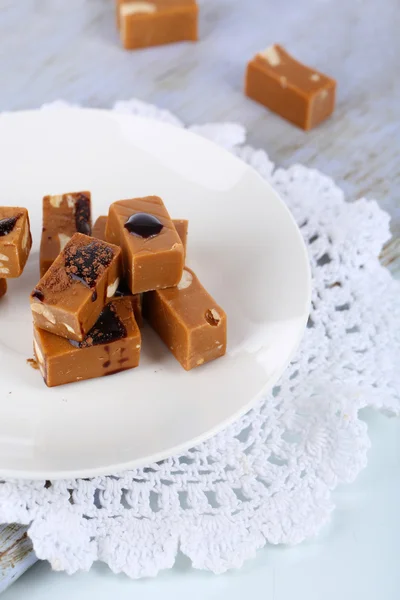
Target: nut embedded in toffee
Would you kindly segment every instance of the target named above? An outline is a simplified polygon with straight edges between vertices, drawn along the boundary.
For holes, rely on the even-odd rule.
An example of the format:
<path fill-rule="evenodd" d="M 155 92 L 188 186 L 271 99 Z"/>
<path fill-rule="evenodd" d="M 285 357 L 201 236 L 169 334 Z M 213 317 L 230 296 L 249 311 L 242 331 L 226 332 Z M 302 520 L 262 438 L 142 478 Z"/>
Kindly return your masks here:
<path fill-rule="evenodd" d="M 60 195 L 46 196 L 43 199 L 43 227 L 40 250 L 40 273 L 42 277 L 74 234 L 78 232 L 87 235 L 91 235 L 91 194 L 87 190 L 82 192 L 68 193 Z"/>
<path fill-rule="evenodd" d="M 28 212 L 25 208 L 15 207 L 0 207 L 0 278 L 12 278 L 19 277 L 23 271 L 29 255 L 32 244 L 32 239 L 30 231 L 30 226 Z"/>
<path fill-rule="evenodd" d="M 187 371 L 222 356 L 226 353 L 227 335 L 227 320 L 225 312 L 215 302 L 201 284 L 195 274 L 189 268 L 185 267 L 181 280 L 177 287 L 149 292 L 144 295 L 144 313 L 146 318 L 176 358 Z"/>
<path fill-rule="evenodd" d="M 184 259 L 184 251 L 182 243 L 170 218 L 161 198 L 154 196 L 114 202 L 110 207 L 106 229 L 106 237 L 109 242 L 120 246 L 122 251 L 125 278 L 129 287 L 134 294 L 178 285 L 182 274 Z M 153 229 L 153 234 L 149 237 L 143 237 L 130 232 L 125 226 L 136 214 L 144 214 L 156 217 L 162 226 L 157 234 Z"/>
<path fill-rule="evenodd" d="M 246 76 L 246 95 L 303 129 L 308 130 L 314 127 L 330 116 L 334 109 L 335 99 L 336 82 L 320 72 L 303 65 L 287 53 L 283 47 L 275 44 L 255 56 L 248 64 Z"/>
<path fill-rule="evenodd" d="M 76 232 L 44 276 L 36 286 L 31 295 L 31 306 L 34 322 L 37 327 L 47 330 L 59 336 L 73 340 L 82 341 L 87 333 L 96 322 L 106 302 L 113 297 L 119 283 L 121 272 L 120 248 L 94 238 Z"/>
<path fill-rule="evenodd" d="M 133 315 L 131 302 L 127 298 L 113 299 L 103 310 L 99 318 L 82 342 L 74 342 L 60 337 L 34 326 L 34 354 L 46 384 L 51 387 L 73 382 L 109 375 L 138 366 L 140 357 L 141 343 L 141 335 Z"/>
<path fill-rule="evenodd" d="M 195 0 L 117 0 L 117 23 L 120 28 L 121 42 L 126 49 L 134 49 L 185 41 L 198 41 L 198 7 Z"/>

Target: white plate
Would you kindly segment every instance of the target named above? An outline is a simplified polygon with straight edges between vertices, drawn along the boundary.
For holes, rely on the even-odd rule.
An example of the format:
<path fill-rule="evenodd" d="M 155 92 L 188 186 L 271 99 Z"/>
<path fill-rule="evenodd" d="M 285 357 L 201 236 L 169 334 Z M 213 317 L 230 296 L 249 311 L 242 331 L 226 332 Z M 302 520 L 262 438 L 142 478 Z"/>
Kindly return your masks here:
<path fill-rule="evenodd" d="M 159 122 L 103 111 L 78 109 L 74 110 L 17 113 L 0 116 L 0 205 L 21 205 L 29 208 L 34 244 L 28 264 L 22 278 L 10 281 L 8 294 L 0 302 L 0 475 L 6 477 L 35 478 L 62 478 L 111 473 L 164 458 L 203 441 L 249 409 L 257 397 L 277 381 L 298 345 L 308 317 L 310 298 L 310 275 L 306 249 L 294 220 L 275 192 L 255 171 L 219 147 L 191 133 Z M 141 367 L 115 376 L 48 389 L 39 374 L 28 366 L 25 359 L 32 356 L 32 333 L 28 294 L 38 281 L 38 251 L 41 228 L 41 200 L 43 195 L 90 188 L 96 216 L 107 213 L 109 203 L 122 198 L 153 194 L 163 196 L 172 217 L 190 219 L 188 263 L 228 315 L 229 340 L 227 357 L 186 373 L 148 326 L 145 330 Z"/>

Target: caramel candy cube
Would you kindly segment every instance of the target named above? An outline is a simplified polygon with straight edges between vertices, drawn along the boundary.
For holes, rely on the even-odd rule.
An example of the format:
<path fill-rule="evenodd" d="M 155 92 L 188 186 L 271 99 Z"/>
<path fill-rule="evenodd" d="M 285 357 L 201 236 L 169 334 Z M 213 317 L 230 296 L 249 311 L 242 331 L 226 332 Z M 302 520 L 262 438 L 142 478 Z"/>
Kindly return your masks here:
<path fill-rule="evenodd" d="M 121 298 L 125 297 L 130 299 L 134 313 L 135 319 L 140 329 L 143 325 L 142 300 L 143 294 L 132 294 L 128 287 L 122 278 L 115 293 L 114 298 Z"/>
<path fill-rule="evenodd" d="M 73 382 L 109 375 L 138 366 L 140 357 L 141 337 L 139 329 L 134 319 L 131 301 L 122 298 L 113 300 L 105 306 L 96 323 L 85 337 L 82 342 L 73 342 L 67 339 L 60 337 L 34 326 L 34 354 L 47 387 L 51 387 Z"/>
<path fill-rule="evenodd" d="M 105 233 L 107 221 L 107 216 L 102 216 L 98 217 L 93 226 L 92 231 L 92 237 L 105 241 L 106 241 Z"/>
<path fill-rule="evenodd" d="M 4 279 L 0 279 L 0 298 L 6 294 L 7 290 L 7 280 L 3 278 Z"/>
<path fill-rule="evenodd" d="M 40 276 L 43 276 L 70 239 L 77 232 L 87 235 L 91 235 L 91 194 L 87 191 L 82 192 L 70 193 L 60 195 L 46 196 L 43 199 L 43 225 L 40 252 Z"/>
<path fill-rule="evenodd" d="M 196 41 L 198 37 L 198 7 L 195 0 L 153 0 L 149 1 L 137 0 L 127 0 L 118 3 L 120 32 L 122 43 L 125 49 L 135 49 L 184 41 Z"/>
<path fill-rule="evenodd" d="M 183 245 L 184 251 L 184 256 L 186 259 L 187 248 L 188 228 L 189 222 L 190 221 L 181 219 L 179 220 L 175 220 L 174 218 L 173 223 L 180 239 Z"/>
<path fill-rule="evenodd" d="M 200 283 L 194 272 L 185 266 L 181 280 L 177 287 L 150 292 L 144 295 L 144 313 L 146 318 L 176 358 L 187 371 L 191 369 L 220 357 L 226 353 L 227 336 L 227 320 L 225 312 L 216 303 Z"/>
<path fill-rule="evenodd" d="M 172 221 L 184 248 L 184 253 L 186 257 L 188 230 L 189 221 L 182 219 L 173 219 Z M 106 241 L 106 234 L 107 216 L 101 216 L 97 218 L 93 228 L 92 236 L 99 239 Z"/>
<path fill-rule="evenodd" d="M 132 294 L 122 277 L 114 297 L 129 297 L 131 300 L 135 318 L 139 327 L 143 327 L 142 304 L 142 294 Z M 107 221 L 107 216 L 99 216 L 93 227 L 93 231 L 92 236 L 104 241 L 106 241 L 105 232 Z"/>
<path fill-rule="evenodd" d="M 45 329 L 56 335 L 72 340 L 81 341 L 96 322 L 104 306 L 114 295 L 119 284 L 121 273 L 121 252 L 120 248 L 76 232 L 38 284 L 31 294 L 31 308 L 35 325 L 39 328 Z"/>
<path fill-rule="evenodd" d="M 110 207 L 106 229 L 106 237 L 109 242 L 120 246 L 122 251 L 125 279 L 132 293 L 141 293 L 151 290 L 176 286 L 180 281 L 184 264 L 184 248 L 171 219 L 161 199 L 155 196 L 115 202 Z"/>
<path fill-rule="evenodd" d="M 310 130 L 330 116 L 334 110 L 335 102 L 336 82 L 325 75 L 300 63 L 291 56 L 280 45 L 273 45 L 255 56 L 253 60 L 248 64 L 246 76 L 246 95 L 304 130 Z"/>
<path fill-rule="evenodd" d="M 115 297 L 124 297 L 128 296 L 132 299 L 132 304 L 136 321 L 140 328 L 143 326 L 142 304 L 142 294 L 132 294 L 123 280 L 121 280 L 118 288 L 115 294 Z M 183 245 L 185 256 L 186 252 L 188 229 L 188 220 L 173 220 L 174 225 Z M 93 227 L 93 231 L 92 236 L 105 241 L 106 240 L 105 233 L 107 218 L 106 216 L 99 216 Z"/>
<path fill-rule="evenodd" d="M 19 277 L 23 271 L 29 255 L 32 244 L 32 239 L 30 231 L 30 226 L 28 212 L 25 208 L 15 207 L 0 207 L 0 278 L 12 278 Z"/>

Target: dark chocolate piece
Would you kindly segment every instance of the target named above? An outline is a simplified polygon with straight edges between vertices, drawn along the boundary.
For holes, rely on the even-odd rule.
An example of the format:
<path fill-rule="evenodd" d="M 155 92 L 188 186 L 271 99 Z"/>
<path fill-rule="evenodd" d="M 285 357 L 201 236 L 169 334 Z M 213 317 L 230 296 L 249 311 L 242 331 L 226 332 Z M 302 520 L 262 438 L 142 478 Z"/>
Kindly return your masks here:
<path fill-rule="evenodd" d="M 32 292 L 31 295 L 32 298 L 36 298 L 40 301 L 42 302 L 44 299 L 44 294 L 39 290 L 35 288 Z"/>
<path fill-rule="evenodd" d="M 5 218 L 0 220 L 0 236 L 2 237 L 8 235 L 13 230 L 15 226 L 17 221 L 21 215 L 20 214 L 13 217 Z"/>
<path fill-rule="evenodd" d="M 123 279 L 122 279 L 115 293 L 115 297 L 131 296 L 132 294 L 125 280 Z"/>
<path fill-rule="evenodd" d="M 112 249 L 97 241 L 92 241 L 87 245 L 76 248 L 67 246 L 64 252 L 65 258 L 65 266 L 67 274 L 73 279 L 78 281 L 90 288 L 95 287 L 97 280 L 114 258 L 114 253 Z"/>
<path fill-rule="evenodd" d="M 83 234 L 90 236 L 91 234 L 91 201 L 89 197 L 82 193 L 78 197 L 75 207 L 75 211 L 76 231 Z"/>
<path fill-rule="evenodd" d="M 82 342 L 78 342 L 73 340 L 69 340 L 73 346 L 83 348 L 89 347 L 94 345 L 105 344 L 121 339 L 127 336 L 127 331 L 117 314 L 115 306 L 113 303 L 109 303 L 103 310 L 98 320 Z"/>
<path fill-rule="evenodd" d="M 148 238 L 153 237 L 157 235 L 162 231 L 163 225 L 158 218 L 150 214 L 146 213 L 136 213 L 130 217 L 127 221 L 124 226 L 131 234 L 144 238 Z"/>

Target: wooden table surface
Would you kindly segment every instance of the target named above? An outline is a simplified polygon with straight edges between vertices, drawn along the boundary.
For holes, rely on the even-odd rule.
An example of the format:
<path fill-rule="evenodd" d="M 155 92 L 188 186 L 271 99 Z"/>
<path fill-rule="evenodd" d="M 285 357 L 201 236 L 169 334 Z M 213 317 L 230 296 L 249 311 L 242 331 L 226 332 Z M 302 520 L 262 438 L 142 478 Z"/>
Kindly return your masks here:
<path fill-rule="evenodd" d="M 399 0 L 286 0 L 280 3 L 269 0 L 200 0 L 200 42 L 196 44 L 180 44 L 127 53 L 120 46 L 114 19 L 114 0 L 0 0 L 0 68 L 1 80 L 0 111 L 38 107 L 49 101 L 60 99 L 96 107 L 111 107 L 115 101 L 135 97 L 171 110 L 188 124 L 227 120 L 243 123 L 248 128 L 248 143 L 266 149 L 276 165 L 285 166 L 298 162 L 317 168 L 333 177 L 352 200 L 364 196 L 376 199 L 392 216 L 392 230 L 396 238 L 400 237 L 400 21 Z M 254 53 L 274 42 L 280 42 L 298 58 L 336 78 L 338 82 L 338 100 L 334 117 L 311 133 L 302 132 L 243 96 L 243 81 L 246 62 Z M 387 262 L 400 254 L 398 238 L 388 251 Z M 392 269 L 397 271 L 399 262 L 392 261 Z"/>

